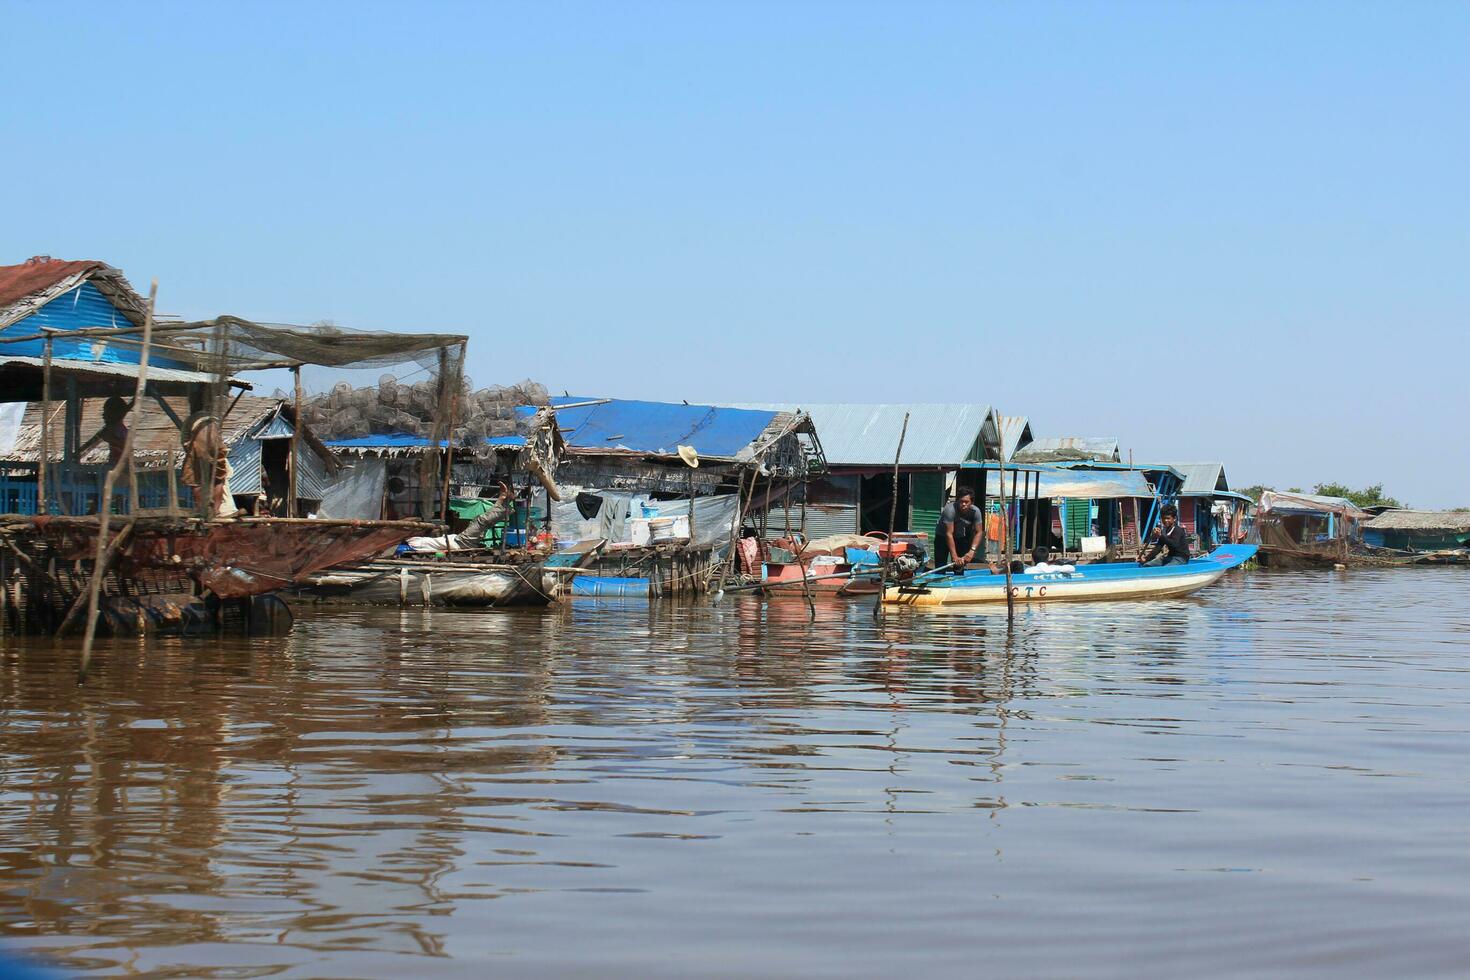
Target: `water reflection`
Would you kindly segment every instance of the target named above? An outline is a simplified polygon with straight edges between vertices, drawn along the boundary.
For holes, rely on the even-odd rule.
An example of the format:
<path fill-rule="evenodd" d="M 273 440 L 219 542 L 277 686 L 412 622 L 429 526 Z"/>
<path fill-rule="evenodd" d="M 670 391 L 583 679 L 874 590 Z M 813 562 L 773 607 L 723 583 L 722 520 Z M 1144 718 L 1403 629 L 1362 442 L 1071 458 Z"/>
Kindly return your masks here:
<path fill-rule="evenodd" d="M 1400 933 L 1382 936 L 1373 962 L 1397 968 L 1451 961 L 1460 944 L 1422 941 L 1435 920 L 1405 881 L 1463 898 L 1464 849 L 1414 849 L 1409 833 L 1446 835 L 1467 799 L 1454 759 L 1465 701 L 1463 574 L 1437 570 L 1428 575 L 1234 576 L 1197 599 L 1021 608 L 1011 629 L 1002 614 L 903 610 L 875 622 L 870 602 L 818 601 L 814 621 L 801 600 L 730 599 L 718 607 L 597 601 L 539 614 L 353 609 L 304 615 L 290 637 L 246 642 L 112 644 L 87 687 L 76 686 L 74 650 L 7 639 L 1 664 L 0 925 L 12 941 L 73 968 L 203 975 L 419 975 L 509 963 L 515 971 L 740 972 L 887 972 L 917 957 L 926 968 L 960 972 L 982 951 L 998 968 L 1034 972 L 1097 973 L 1110 947 L 1162 970 L 1182 963 L 1189 944 L 1159 943 L 1145 923 L 1165 912 L 1181 935 L 1209 944 L 1222 926 L 1261 933 L 1260 963 L 1296 965 L 1370 902 Z M 1218 880 L 1220 869 L 1276 877 L 1282 900 Z M 1371 829 L 1352 815 L 1368 799 L 1381 813 Z M 1392 896 L 1349 886 L 1388 875 Z M 1292 947 L 1269 945 L 1287 923 L 1295 929 Z"/>

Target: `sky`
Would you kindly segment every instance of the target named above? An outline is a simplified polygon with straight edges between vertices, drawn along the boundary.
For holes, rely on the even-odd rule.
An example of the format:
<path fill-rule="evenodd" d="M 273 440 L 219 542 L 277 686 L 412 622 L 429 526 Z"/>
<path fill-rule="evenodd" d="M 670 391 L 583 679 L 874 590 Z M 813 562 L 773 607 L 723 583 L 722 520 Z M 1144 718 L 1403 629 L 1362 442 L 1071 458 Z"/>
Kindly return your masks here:
<path fill-rule="evenodd" d="M 1224 460 L 1231 485 L 1376 484 L 1417 507 L 1470 507 L 1470 3 L 977 3 L 65 3 L 0 1 L 5 34 L 0 264 L 39 254 L 109 261 L 174 314 L 469 334 L 469 370 L 477 386 L 536 378 L 555 392 L 693 402 L 980 402 L 1030 418 L 1036 435 L 1115 435 L 1139 460 Z"/>

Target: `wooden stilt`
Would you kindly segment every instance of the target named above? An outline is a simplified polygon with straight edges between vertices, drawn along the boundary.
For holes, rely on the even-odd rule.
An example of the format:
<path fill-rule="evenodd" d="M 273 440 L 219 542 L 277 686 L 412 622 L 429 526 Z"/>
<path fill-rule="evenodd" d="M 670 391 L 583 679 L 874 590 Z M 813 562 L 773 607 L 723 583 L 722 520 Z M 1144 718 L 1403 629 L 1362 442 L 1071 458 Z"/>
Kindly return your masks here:
<path fill-rule="evenodd" d="M 38 469 L 38 486 L 37 515 L 49 515 L 49 500 L 50 492 L 49 469 L 51 449 L 50 444 L 50 412 L 53 345 L 51 335 L 47 333 L 44 340 L 43 355 L 43 364 L 41 454 Z"/>
<path fill-rule="evenodd" d="M 132 448 L 136 426 L 130 426 L 125 437 L 121 457 L 115 465 L 108 470 L 104 482 L 99 518 L 96 553 L 88 591 L 87 616 L 78 676 L 79 682 L 85 680 L 90 664 L 98 616 L 101 583 L 106 569 L 108 550 L 107 536 L 111 510 L 111 493 L 120 472 L 132 466 Z M 134 404 L 141 403 L 146 384 L 157 290 L 157 279 L 151 284 L 142 335 Z"/>
<path fill-rule="evenodd" d="M 899 472 L 902 450 L 906 437 L 906 432 L 910 414 L 906 412 L 903 419 L 899 441 L 895 454 L 892 481 L 892 491 L 887 546 L 884 551 L 882 560 L 879 586 L 873 612 L 874 618 L 880 618 L 883 614 L 883 601 L 889 578 L 892 550 L 892 540 L 896 519 L 898 495 Z"/>

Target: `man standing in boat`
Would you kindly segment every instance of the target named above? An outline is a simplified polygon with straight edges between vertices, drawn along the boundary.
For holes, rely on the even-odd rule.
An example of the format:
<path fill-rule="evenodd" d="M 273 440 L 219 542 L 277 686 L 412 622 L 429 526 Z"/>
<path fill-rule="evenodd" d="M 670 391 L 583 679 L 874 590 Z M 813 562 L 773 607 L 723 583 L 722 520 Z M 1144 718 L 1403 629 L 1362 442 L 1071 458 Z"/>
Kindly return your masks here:
<path fill-rule="evenodd" d="M 1156 530 L 1154 539 L 1139 559 L 1139 565 L 1153 567 L 1185 564 L 1191 559 L 1187 535 L 1183 527 L 1178 524 L 1178 511 L 1174 505 L 1166 505 L 1163 509 L 1161 515 L 1162 526 Z"/>
<path fill-rule="evenodd" d="M 943 507 L 935 533 L 936 569 L 952 564 L 951 574 L 962 574 L 966 566 L 975 556 L 980 546 L 983 523 L 983 515 L 975 505 L 973 491 L 967 487 L 959 487 L 953 500 Z M 993 573 L 997 570 L 992 562 L 990 568 Z"/>

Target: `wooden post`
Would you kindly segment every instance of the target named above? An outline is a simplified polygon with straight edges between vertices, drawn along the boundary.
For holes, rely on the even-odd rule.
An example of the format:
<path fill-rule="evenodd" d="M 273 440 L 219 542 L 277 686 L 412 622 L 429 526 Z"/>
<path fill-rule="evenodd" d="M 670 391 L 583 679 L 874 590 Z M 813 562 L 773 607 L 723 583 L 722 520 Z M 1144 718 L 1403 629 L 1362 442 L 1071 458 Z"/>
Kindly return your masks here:
<path fill-rule="evenodd" d="M 892 481 L 892 491 L 887 546 L 884 552 L 881 566 L 879 587 L 874 609 L 874 617 L 878 618 L 882 615 L 883 602 L 890 570 L 892 551 L 892 540 L 895 523 L 898 500 L 898 483 L 902 449 L 906 438 L 906 432 L 910 414 L 906 412 L 903 419 L 899 441 L 895 454 Z"/>
<path fill-rule="evenodd" d="M 45 337 L 43 351 L 42 421 L 41 440 L 41 453 L 38 471 L 38 494 L 37 511 L 38 515 L 49 515 L 49 494 L 50 490 L 48 476 L 50 449 L 50 403 L 53 349 L 52 338 L 49 333 Z"/>
<path fill-rule="evenodd" d="M 1010 530 L 1009 525 L 1009 503 L 1006 491 L 1004 461 L 1001 461 L 999 489 L 1001 506 L 1001 527 L 1002 537 L 1001 558 L 1004 568 L 1008 622 L 1012 621 L 1014 616 L 1014 598 L 1012 586 Z M 1014 476 L 1011 489 L 1014 490 Z"/>
<path fill-rule="evenodd" d="M 302 395 L 301 366 L 297 365 L 292 368 L 294 379 L 294 410 L 295 420 L 293 425 L 290 446 L 290 456 L 288 469 L 289 497 L 287 504 L 287 516 L 293 518 L 297 517 L 298 469 L 300 446 L 300 431 L 303 424 L 302 417 Z M 210 491 L 212 499 L 212 486 Z"/>
<path fill-rule="evenodd" d="M 454 386 L 450 394 L 448 425 L 445 440 L 445 466 L 440 513 L 441 521 L 447 525 L 447 516 L 450 494 L 453 460 L 453 433 L 457 418 L 458 402 L 461 387 L 462 359 L 460 360 L 461 372 L 457 372 L 452 382 Z M 441 375 L 447 368 L 448 358 L 441 351 Z M 547 510 L 549 516 L 550 508 L 550 493 L 548 489 L 548 501 Z"/>
<path fill-rule="evenodd" d="M 689 548 L 693 549 L 695 542 L 695 491 L 693 473 L 692 467 L 687 472 L 688 483 L 689 503 L 688 512 L 689 534 Z"/>
<path fill-rule="evenodd" d="M 178 516 L 177 481 L 177 475 L 174 463 L 174 453 L 171 448 L 166 455 L 167 505 L 167 516 L 173 518 Z"/>
<path fill-rule="evenodd" d="M 811 593 L 810 582 L 808 576 L 808 566 L 801 561 L 801 553 L 797 551 L 795 558 L 802 575 L 803 592 L 809 611 L 809 619 L 814 621 L 815 617 L 814 601 Z M 783 509 L 787 539 L 792 540 L 792 527 L 790 519 L 789 502 L 789 492 L 787 502 Z"/>
<path fill-rule="evenodd" d="M 85 680 L 90 664 L 99 610 L 100 586 L 109 558 L 107 534 L 109 529 L 111 505 L 111 492 L 120 471 L 125 467 L 131 467 L 132 448 L 136 426 L 128 426 L 120 459 L 106 474 L 99 511 L 96 553 L 88 591 L 87 617 L 78 676 L 80 681 Z M 151 285 L 143 329 L 134 404 L 140 404 L 145 390 L 157 289 L 156 278 Z M 127 534 L 138 518 L 135 512 L 132 516 Z"/>

